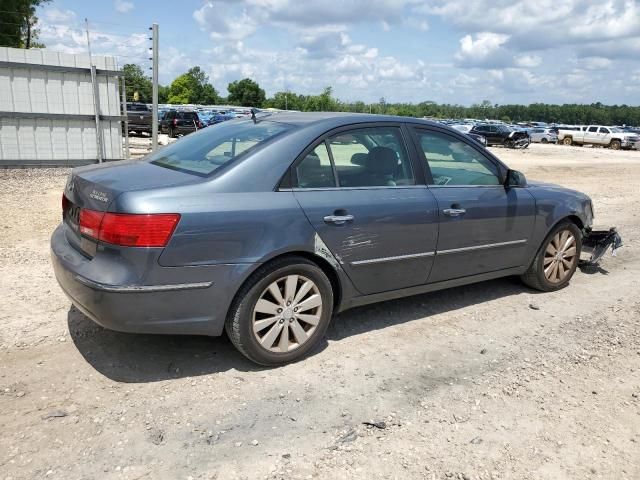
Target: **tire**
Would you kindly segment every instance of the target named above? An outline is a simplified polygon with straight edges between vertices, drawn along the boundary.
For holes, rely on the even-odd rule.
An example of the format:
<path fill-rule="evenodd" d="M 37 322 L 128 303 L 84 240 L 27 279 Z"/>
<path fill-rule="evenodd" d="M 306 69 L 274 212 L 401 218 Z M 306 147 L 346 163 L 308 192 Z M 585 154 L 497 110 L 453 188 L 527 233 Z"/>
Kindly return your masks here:
<path fill-rule="evenodd" d="M 541 140 L 541 143 L 545 144 L 549 142 L 548 141 L 547 139 L 543 137 Z"/>
<path fill-rule="evenodd" d="M 168 132 L 169 137 L 172 138 L 176 138 L 175 132 L 173 128 L 171 127 L 169 127 Z"/>
<path fill-rule="evenodd" d="M 612 140 L 609 145 L 611 149 L 616 150 L 620 150 L 621 146 L 621 144 L 620 140 Z"/>
<path fill-rule="evenodd" d="M 562 141 L 563 145 L 569 146 L 573 144 L 572 139 L 571 137 L 565 137 Z"/>
<path fill-rule="evenodd" d="M 507 139 L 509 140 L 505 140 L 504 145 L 504 147 L 509 148 L 515 148 L 515 143 L 513 140 Z"/>
<path fill-rule="evenodd" d="M 332 317 L 334 296 L 330 280 L 316 264 L 302 257 L 285 257 L 264 265 L 251 275 L 238 292 L 230 308 L 225 325 L 225 329 L 234 346 L 251 361 L 264 366 L 278 366 L 301 359 L 313 349 L 323 337 Z M 295 278 L 295 289 L 288 292 L 290 278 Z M 280 301 L 275 297 L 274 286 L 280 294 Z M 308 292 L 303 292 L 308 282 L 312 284 Z M 308 305 L 315 305 L 319 300 L 321 305 L 309 309 Z M 294 301 L 290 305 L 286 303 L 292 296 Z M 297 295 L 304 293 L 296 302 Z M 306 308 L 298 312 L 297 308 Z M 295 296 L 290 292 L 298 292 Z"/>
<path fill-rule="evenodd" d="M 548 292 L 559 290 L 567 286 L 576 270 L 579 261 L 582 244 L 582 234 L 579 228 L 571 221 L 565 220 L 556 225 L 547 236 L 543 242 L 528 270 L 521 276 L 521 280 L 530 287 L 541 291 Z M 564 235 L 572 235 L 574 242 L 562 249 L 563 245 L 556 249 L 556 245 L 568 242 L 568 236 L 565 240 Z M 573 253 L 570 259 L 567 253 Z M 561 260 L 557 260 L 559 253 Z M 554 267 L 554 263 L 559 266 Z"/>

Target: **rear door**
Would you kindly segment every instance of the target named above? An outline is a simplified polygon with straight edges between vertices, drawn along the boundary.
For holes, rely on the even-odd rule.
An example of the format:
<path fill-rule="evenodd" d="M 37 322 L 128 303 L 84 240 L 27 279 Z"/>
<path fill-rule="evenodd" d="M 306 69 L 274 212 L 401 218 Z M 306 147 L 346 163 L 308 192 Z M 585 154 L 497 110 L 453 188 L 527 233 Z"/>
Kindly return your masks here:
<path fill-rule="evenodd" d="M 440 225 L 435 260 L 428 283 L 464 277 L 521 266 L 527 262 L 527 246 L 533 230 L 535 219 L 535 200 L 526 188 L 507 188 L 503 187 L 504 168 L 472 144 L 446 132 L 424 128 L 415 128 L 415 141 L 427 170 L 429 187 L 438 204 Z"/>
<path fill-rule="evenodd" d="M 408 133 L 399 123 L 365 125 L 338 130 L 324 136 L 309 147 L 292 167 L 294 194 L 321 240 L 338 260 L 358 290 L 365 295 L 424 284 L 431 268 L 437 240 L 438 214 L 435 198 L 423 183 L 423 176 L 411 161 L 411 153 L 405 139 Z"/>
<path fill-rule="evenodd" d="M 587 143 L 600 144 L 598 132 L 598 127 L 596 126 L 589 126 L 585 132 L 584 135 L 584 142 Z"/>

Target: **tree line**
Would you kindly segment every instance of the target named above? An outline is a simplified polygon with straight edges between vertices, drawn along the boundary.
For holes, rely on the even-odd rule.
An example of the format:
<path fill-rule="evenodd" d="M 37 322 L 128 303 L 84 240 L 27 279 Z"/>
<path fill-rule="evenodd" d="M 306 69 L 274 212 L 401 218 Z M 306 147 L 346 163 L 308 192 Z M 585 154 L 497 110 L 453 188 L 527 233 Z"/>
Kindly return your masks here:
<path fill-rule="evenodd" d="M 159 103 L 169 104 L 233 105 L 250 107 L 305 111 L 336 111 L 450 119 L 496 119 L 508 122 L 518 122 L 537 121 L 551 123 L 573 124 L 640 125 L 640 106 L 623 105 L 605 105 L 601 103 L 583 104 L 558 104 L 535 103 L 527 105 L 508 104 L 504 105 L 494 104 L 488 100 L 469 106 L 454 104 L 444 104 L 428 101 L 417 103 L 389 103 L 383 98 L 373 104 L 360 101 L 344 102 L 334 97 L 332 87 L 327 87 L 318 95 L 307 95 L 286 91 L 277 92 L 271 97 L 267 98 L 264 90 L 254 80 L 247 78 L 232 82 L 227 86 L 228 96 L 224 97 L 215 89 L 202 69 L 197 66 L 176 78 L 169 86 L 159 86 Z M 151 82 L 138 65 L 128 64 L 124 66 L 128 102 L 133 100 L 136 91 L 139 101 L 151 103 Z"/>

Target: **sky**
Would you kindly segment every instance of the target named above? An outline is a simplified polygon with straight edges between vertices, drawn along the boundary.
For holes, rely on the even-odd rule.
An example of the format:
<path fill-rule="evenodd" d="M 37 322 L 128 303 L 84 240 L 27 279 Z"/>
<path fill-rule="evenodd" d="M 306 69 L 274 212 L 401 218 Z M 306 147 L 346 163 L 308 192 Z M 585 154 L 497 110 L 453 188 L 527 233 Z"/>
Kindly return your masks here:
<path fill-rule="evenodd" d="M 196 64 L 208 74 L 211 82 L 224 97 L 229 82 L 247 77 L 256 80 L 268 95 L 285 90 L 314 95 L 331 85 L 337 98 L 344 101 L 376 102 L 383 96 L 387 103 L 431 101 L 467 105 L 488 100 L 494 103 L 592 103 L 640 105 L 640 0 L 209 0 L 205 1 L 187 0 L 53 0 L 38 9 L 41 41 L 51 50 L 75 53 L 87 53 L 84 19 L 88 18 L 93 54 L 115 55 L 119 64 L 137 63 L 150 73 L 148 26 L 157 21 L 160 33 L 160 84 L 167 84 Z"/>

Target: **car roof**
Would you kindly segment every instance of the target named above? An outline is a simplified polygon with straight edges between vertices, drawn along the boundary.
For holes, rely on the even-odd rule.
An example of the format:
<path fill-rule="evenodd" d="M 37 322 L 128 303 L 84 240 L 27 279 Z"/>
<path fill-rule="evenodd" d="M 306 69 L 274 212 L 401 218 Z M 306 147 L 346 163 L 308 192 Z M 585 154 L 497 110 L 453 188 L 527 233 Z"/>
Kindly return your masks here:
<path fill-rule="evenodd" d="M 298 126 L 309 126 L 315 124 L 322 124 L 331 128 L 338 127 L 355 123 L 382 122 L 393 122 L 416 123 L 434 126 L 443 126 L 440 123 L 412 117 L 408 117 L 385 115 L 342 112 L 278 112 L 274 113 L 266 112 L 259 112 L 255 115 L 258 121 L 262 120 L 283 123 Z"/>

